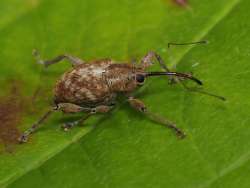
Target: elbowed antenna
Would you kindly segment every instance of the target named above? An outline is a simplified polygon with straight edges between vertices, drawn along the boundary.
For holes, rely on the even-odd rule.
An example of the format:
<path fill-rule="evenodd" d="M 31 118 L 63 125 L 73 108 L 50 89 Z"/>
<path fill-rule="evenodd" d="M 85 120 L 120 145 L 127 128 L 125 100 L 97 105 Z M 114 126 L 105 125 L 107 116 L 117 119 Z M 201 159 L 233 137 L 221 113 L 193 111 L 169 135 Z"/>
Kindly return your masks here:
<path fill-rule="evenodd" d="M 202 44 L 206 44 L 209 42 L 207 40 L 203 40 L 203 41 L 192 42 L 184 43 L 174 43 L 172 42 L 168 43 L 168 47 L 169 49 L 172 44 L 172 46 L 177 45 L 175 46 L 180 45 L 191 45 Z"/>
<path fill-rule="evenodd" d="M 194 81 L 195 82 L 200 85 L 202 85 L 202 82 L 198 79 L 194 77 L 191 75 L 183 73 L 173 72 L 150 72 L 146 73 L 147 78 L 149 76 L 162 76 L 160 75 L 175 76 L 185 78 L 187 78 Z"/>
<path fill-rule="evenodd" d="M 146 72 L 146 77 L 151 76 L 162 76 L 160 75 L 175 76 L 185 78 L 187 78 L 194 81 L 195 82 L 200 85 L 202 85 L 202 82 L 198 79 L 194 77 L 191 75 L 183 73 L 173 72 L 148 72 L 147 74 Z M 198 90 L 194 88 L 190 88 L 185 85 L 185 84 L 181 82 L 184 87 L 187 91 L 193 92 L 197 92 L 203 94 L 211 96 L 221 100 L 226 101 L 226 98 L 221 96 L 217 95 L 204 91 Z"/>

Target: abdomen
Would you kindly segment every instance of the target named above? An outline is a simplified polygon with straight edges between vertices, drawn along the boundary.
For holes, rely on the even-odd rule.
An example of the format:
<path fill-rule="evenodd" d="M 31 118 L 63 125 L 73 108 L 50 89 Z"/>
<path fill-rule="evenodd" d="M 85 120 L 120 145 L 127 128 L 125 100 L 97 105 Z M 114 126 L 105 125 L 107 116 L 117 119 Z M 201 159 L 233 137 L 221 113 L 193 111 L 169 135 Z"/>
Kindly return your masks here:
<path fill-rule="evenodd" d="M 101 61 L 99 62 L 90 63 L 86 64 L 82 64 L 67 72 L 59 79 L 56 85 L 55 90 L 55 101 L 58 105 L 58 103 L 70 103 L 77 104 L 83 106 L 93 107 L 102 104 L 106 104 L 111 103 L 116 94 L 111 93 L 107 84 L 103 76 L 104 71 L 105 73 L 105 69 L 110 63 Z"/>

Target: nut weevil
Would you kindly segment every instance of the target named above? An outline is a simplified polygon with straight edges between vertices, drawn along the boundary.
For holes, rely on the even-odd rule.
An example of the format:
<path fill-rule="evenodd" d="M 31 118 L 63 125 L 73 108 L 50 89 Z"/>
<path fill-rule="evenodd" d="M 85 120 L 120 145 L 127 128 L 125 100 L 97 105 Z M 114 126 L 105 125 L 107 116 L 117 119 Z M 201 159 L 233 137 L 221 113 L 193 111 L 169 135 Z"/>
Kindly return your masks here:
<path fill-rule="evenodd" d="M 138 65 L 126 63 L 118 63 L 109 59 L 103 59 L 87 62 L 67 54 L 61 55 L 51 60 L 45 61 L 41 60 L 38 52 L 34 50 L 34 54 L 37 59 L 38 63 L 42 64 L 46 67 L 66 59 L 72 64 L 73 68 L 63 74 L 54 87 L 54 106 L 48 111 L 30 128 L 23 133 L 19 139 L 19 143 L 27 142 L 27 139 L 52 112 L 59 111 L 66 113 L 74 113 L 83 112 L 86 114 L 76 121 L 63 124 L 62 128 L 66 131 L 78 124 L 82 123 L 90 116 L 97 113 L 107 113 L 115 106 L 115 102 L 118 94 L 122 94 L 125 95 L 130 106 L 147 115 L 154 120 L 161 123 L 174 130 L 179 137 L 184 137 L 185 133 L 172 122 L 153 113 L 151 113 L 141 100 L 133 97 L 132 93 L 138 88 L 143 85 L 146 79 L 153 76 L 168 76 L 171 81 L 179 81 L 181 84 L 183 79 L 189 79 L 200 85 L 203 85 L 201 81 L 191 75 L 186 73 L 172 72 L 168 69 L 163 60 L 158 54 L 152 51 L 146 54 Z M 151 72 L 146 71 L 147 68 L 153 64 L 153 58 L 155 58 L 159 63 L 163 71 Z M 211 95 L 223 100 L 226 100 L 222 97 L 201 91 L 201 93 Z M 184 87 L 190 91 L 195 91 L 190 88 L 183 84 Z"/>

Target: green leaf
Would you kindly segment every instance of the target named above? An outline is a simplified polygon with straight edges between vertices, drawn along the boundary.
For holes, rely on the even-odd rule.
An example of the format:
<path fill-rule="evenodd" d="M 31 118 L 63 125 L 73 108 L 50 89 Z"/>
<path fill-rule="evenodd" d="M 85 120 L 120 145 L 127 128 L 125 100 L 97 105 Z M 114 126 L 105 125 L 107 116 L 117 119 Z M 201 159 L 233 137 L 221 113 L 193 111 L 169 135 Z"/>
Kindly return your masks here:
<path fill-rule="evenodd" d="M 46 59 L 65 52 L 87 60 L 106 57 L 110 57 L 119 61 L 127 61 L 133 58 L 139 59 L 149 50 L 158 51 L 172 68 L 176 65 L 177 71 L 191 72 L 203 81 L 205 90 L 225 96 L 227 101 L 223 102 L 208 96 L 187 92 L 179 85 L 167 85 L 165 78 L 152 78 L 138 97 L 143 100 L 152 111 L 170 119 L 187 132 L 188 137 L 179 141 L 170 130 L 153 122 L 131 109 L 126 103 L 122 103 L 111 115 L 104 117 L 97 116 L 87 121 L 85 127 L 78 127 L 68 133 L 61 132 L 59 126 L 62 122 L 73 120 L 56 113 L 31 139 L 27 144 L 16 146 L 12 154 L 3 151 L 0 155 L 0 187 L 91 187 L 241 187 L 249 187 L 250 130 L 249 126 L 249 86 L 248 82 L 249 64 L 249 11 L 250 5 L 247 0 L 189 1 L 187 7 L 181 7 L 166 0 L 130 1 L 126 0 L 119 1 L 76 0 L 72 1 L 60 0 L 49 1 L 25 0 L 20 7 L 18 1 L 3 1 L 0 24 L 1 64 L 1 96 L 9 95 L 7 90 L 17 79 L 21 92 L 20 97 L 26 105 L 22 113 L 22 130 L 30 126 L 48 108 L 54 82 L 70 66 L 65 63 L 58 64 L 46 70 L 35 64 L 30 52 L 36 47 Z M 209 40 L 209 44 L 202 46 L 174 47 L 167 49 L 167 42 L 182 42 L 197 41 L 203 39 Z M 41 91 L 35 103 L 31 106 L 32 96 L 39 87 Z"/>

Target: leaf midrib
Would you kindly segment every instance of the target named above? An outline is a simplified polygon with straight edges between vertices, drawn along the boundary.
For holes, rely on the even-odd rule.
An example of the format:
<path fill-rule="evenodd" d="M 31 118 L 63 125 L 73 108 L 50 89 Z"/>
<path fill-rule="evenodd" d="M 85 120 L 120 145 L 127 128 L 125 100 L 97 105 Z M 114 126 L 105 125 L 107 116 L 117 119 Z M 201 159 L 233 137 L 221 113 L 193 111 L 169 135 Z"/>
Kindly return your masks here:
<path fill-rule="evenodd" d="M 193 39 L 193 41 L 199 41 L 205 37 L 215 26 L 219 23 L 232 11 L 235 6 L 241 2 L 241 0 L 234 0 L 227 4 L 225 4 L 225 8 L 220 12 L 219 11 L 217 15 L 214 15 L 209 23 L 214 23 L 212 24 L 207 24 L 207 27 L 204 27 L 199 34 L 196 35 Z M 190 45 L 191 46 L 187 46 L 181 53 L 177 54 L 175 58 L 173 58 L 173 62 L 170 63 L 170 66 L 175 67 L 182 59 L 194 46 Z M 209 44 L 209 41 L 208 42 Z"/>

